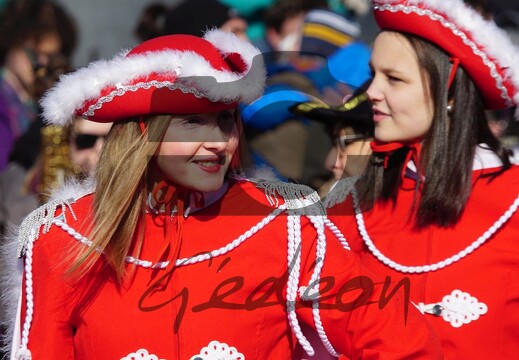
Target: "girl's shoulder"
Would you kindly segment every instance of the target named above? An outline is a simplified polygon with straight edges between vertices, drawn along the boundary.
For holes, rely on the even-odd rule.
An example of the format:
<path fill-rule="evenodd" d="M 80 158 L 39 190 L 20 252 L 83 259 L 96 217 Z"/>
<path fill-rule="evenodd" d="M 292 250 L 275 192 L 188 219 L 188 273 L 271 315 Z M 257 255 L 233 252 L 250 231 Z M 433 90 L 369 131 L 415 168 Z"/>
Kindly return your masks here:
<path fill-rule="evenodd" d="M 231 191 L 234 190 L 240 192 L 242 196 L 250 202 L 268 208 L 281 208 L 294 211 L 302 215 L 308 214 L 311 208 L 311 213 L 324 213 L 320 199 L 316 191 L 308 186 L 299 184 L 289 183 L 270 178 L 250 177 L 234 177 L 232 181 Z"/>
<path fill-rule="evenodd" d="M 37 239 L 41 243 L 52 241 L 57 244 L 61 239 L 73 237 L 80 241 L 85 237 L 81 234 L 88 230 L 92 220 L 92 202 L 95 185 L 89 180 L 81 182 L 73 180 L 67 182 L 61 187 L 53 192 L 47 203 L 41 206 L 29 214 L 23 221 L 18 230 L 18 258 L 24 255 L 30 243 L 35 243 Z"/>

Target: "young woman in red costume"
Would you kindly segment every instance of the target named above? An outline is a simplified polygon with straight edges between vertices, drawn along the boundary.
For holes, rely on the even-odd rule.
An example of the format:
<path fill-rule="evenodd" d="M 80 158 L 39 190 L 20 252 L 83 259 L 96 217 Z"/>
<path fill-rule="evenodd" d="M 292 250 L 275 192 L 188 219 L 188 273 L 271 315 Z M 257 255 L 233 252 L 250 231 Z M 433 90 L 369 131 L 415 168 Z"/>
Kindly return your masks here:
<path fill-rule="evenodd" d="M 502 109 L 519 104 L 519 52 L 505 33 L 492 22 L 484 21 L 479 14 L 459 1 L 413 0 L 372 0 L 375 17 L 382 30 L 375 40 L 371 62 L 373 78 L 367 92 L 373 104 L 375 131 L 374 154 L 353 195 L 330 210 L 332 220 L 344 234 L 353 249 L 361 255 L 361 262 L 382 281 L 387 275 L 395 282 L 410 281 L 411 300 L 425 315 L 438 332 L 447 359 L 516 358 L 519 353 L 519 287 L 515 284 L 519 261 L 519 217 L 516 213 L 519 202 L 519 168 L 511 163 L 510 154 L 490 132 L 484 109 Z"/>
<path fill-rule="evenodd" d="M 68 123 L 75 114 L 96 122 L 113 122 L 92 185 L 72 186 L 55 194 L 53 200 L 24 219 L 18 237 L 24 272 L 21 295 L 12 290 L 14 304 L 20 299 L 13 335 L 11 359 L 290 359 L 298 342 L 310 355 L 315 351 L 301 331 L 300 323 L 312 328 L 328 352 L 345 354 L 353 359 L 440 358 L 438 341 L 422 316 L 403 296 L 392 296 L 390 290 L 372 282 L 351 252 L 343 252 L 338 241 L 326 241 L 334 235 L 321 209 L 317 194 L 308 188 L 266 181 L 250 181 L 238 175 L 239 124 L 236 109 L 238 102 L 250 102 L 261 94 L 265 78 L 257 49 L 229 33 L 213 30 L 201 37 L 174 35 L 152 39 L 109 61 L 97 62 L 61 79 L 42 102 L 46 119 L 51 123 Z"/>

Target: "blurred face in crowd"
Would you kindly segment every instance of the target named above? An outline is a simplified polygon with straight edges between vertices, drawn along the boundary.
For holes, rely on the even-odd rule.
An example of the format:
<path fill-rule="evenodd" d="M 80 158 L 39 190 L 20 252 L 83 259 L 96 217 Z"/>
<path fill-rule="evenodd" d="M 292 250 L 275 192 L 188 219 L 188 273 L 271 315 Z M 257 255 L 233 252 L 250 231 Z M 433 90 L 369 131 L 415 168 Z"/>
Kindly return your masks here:
<path fill-rule="evenodd" d="M 61 49 L 61 42 L 57 34 L 50 33 L 42 36 L 37 43 L 34 40 L 28 41 L 21 47 L 13 49 L 9 52 L 6 58 L 5 66 L 12 74 L 23 88 L 30 94 L 32 94 L 33 87 L 38 69 L 47 66 L 51 57 L 57 55 Z"/>
<path fill-rule="evenodd" d="M 273 29 L 267 29 L 267 37 L 274 50 L 279 51 L 299 51 L 301 44 L 302 30 L 305 14 L 302 12 L 287 18 L 283 23 L 279 32 Z"/>
<path fill-rule="evenodd" d="M 157 164 L 160 171 L 155 176 L 155 181 L 160 182 L 164 177 L 182 187 L 203 192 L 215 191 L 221 188 L 230 165 L 239 143 L 239 136 L 233 109 L 219 112 L 178 116 L 173 117 L 165 134 L 156 154 Z"/>
<path fill-rule="evenodd" d="M 365 168 L 371 152 L 370 143 L 372 139 L 364 134 L 356 134 L 352 127 L 341 127 L 334 138 L 334 145 L 326 157 L 325 164 L 326 169 L 332 172 L 334 180 L 338 180 L 343 177 L 361 175 Z"/>
<path fill-rule="evenodd" d="M 98 123 L 87 120 L 78 117 L 74 122 L 70 138 L 70 158 L 73 165 L 80 167 L 82 172 L 87 174 L 95 170 L 98 163 L 100 154 L 106 138 L 110 130 L 112 123 Z"/>
<path fill-rule="evenodd" d="M 225 22 L 220 28 L 221 30 L 234 33 L 236 36 L 242 40 L 249 40 L 246 31 L 247 33 L 248 23 L 243 18 L 239 17 L 234 17 Z"/>
<path fill-rule="evenodd" d="M 373 79 L 367 91 L 373 105 L 375 128 L 375 139 L 384 142 L 403 141 L 401 142 L 421 140 L 431 127 L 433 116 L 433 101 L 426 90 L 427 86 L 422 79 L 421 72 L 416 54 L 408 40 L 398 33 L 385 31 L 378 35 L 374 43 L 373 51 L 370 63 L 373 73 Z"/>

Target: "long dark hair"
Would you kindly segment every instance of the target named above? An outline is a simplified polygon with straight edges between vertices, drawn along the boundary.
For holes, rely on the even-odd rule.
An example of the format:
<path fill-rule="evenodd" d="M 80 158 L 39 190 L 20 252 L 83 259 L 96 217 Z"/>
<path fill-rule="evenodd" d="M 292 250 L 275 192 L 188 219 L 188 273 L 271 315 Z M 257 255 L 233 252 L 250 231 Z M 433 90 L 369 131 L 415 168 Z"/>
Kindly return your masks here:
<path fill-rule="evenodd" d="M 452 65 L 448 55 L 434 44 L 411 34 L 400 34 L 409 41 L 416 53 L 419 65 L 422 70 L 422 79 L 425 87 L 424 92 L 432 97 L 434 110 L 432 125 L 422 142 L 422 149 L 418 166 L 420 173 L 425 175 L 425 181 L 418 177 L 415 190 L 415 200 L 410 210 L 410 215 L 416 215 L 414 227 L 419 229 L 432 225 L 447 227 L 455 225 L 461 217 L 472 188 L 472 167 L 476 146 L 483 142 L 501 159 L 503 166 L 491 176 L 497 176 L 510 167 L 509 151 L 505 149 L 489 129 L 482 96 L 469 76 L 461 66 L 458 67 L 455 77 L 449 88 L 448 81 Z M 358 183 L 362 207 L 366 209 L 373 205 L 375 201 L 391 201 L 396 204 L 398 191 L 400 186 L 403 163 L 409 149 L 403 148 L 392 153 L 384 170 L 383 154 L 377 153 L 372 156 L 362 180 Z"/>

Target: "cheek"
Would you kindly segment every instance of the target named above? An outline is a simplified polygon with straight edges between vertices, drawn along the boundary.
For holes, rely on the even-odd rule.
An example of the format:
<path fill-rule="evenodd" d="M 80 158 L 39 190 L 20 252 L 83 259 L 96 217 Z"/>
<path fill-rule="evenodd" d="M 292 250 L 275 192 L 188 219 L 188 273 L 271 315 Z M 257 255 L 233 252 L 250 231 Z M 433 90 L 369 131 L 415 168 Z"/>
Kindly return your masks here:
<path fill-rule="evenodd" d="M 227 154 L 231 155 L 235 153 L 238 148 L 239 144 L 239 138 L 238 131 L 235 126 L 232 134 L 230 136 L 228 140 L 226 148 Z"/>
<path fill-rule="evenodd" d="M 347 154 L 350 155 L 360 155 L 362 152 L 363 144 L 365 143 L 361 142 L 354 142 L 347 146 L 346 151 Z"/>
<path fill-rule="evenodd" d="M 197 149 L 197 145 L 192 142 L 168 141 L 163 141 L 159 147 L 157 154 L 160 156 L 191 156 L 195 154 Z"/>

